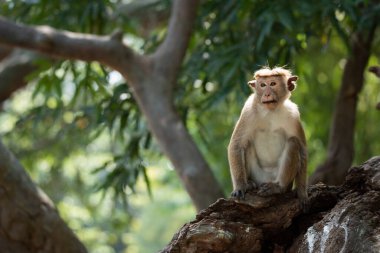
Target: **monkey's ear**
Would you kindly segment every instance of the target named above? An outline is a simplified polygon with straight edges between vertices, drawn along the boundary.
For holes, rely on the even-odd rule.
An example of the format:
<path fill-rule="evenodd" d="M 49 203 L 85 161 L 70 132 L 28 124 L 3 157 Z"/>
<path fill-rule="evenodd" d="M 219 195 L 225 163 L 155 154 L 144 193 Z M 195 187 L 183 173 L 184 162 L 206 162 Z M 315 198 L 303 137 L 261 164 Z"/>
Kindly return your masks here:
<path fill-rule="evenodd" d="M 254 80 L 252 80 L 247 83 L 247 84 L 253 88 L 255 88 L 256 84 L 256 81 Z"/>
<path fill-rule="evenodd" d="M 289 77 L 289 78 L 287 82 L 288 89 L 289 91 L 293 91 L 294 90 L 296 86 L 295 87 L 295 83 L 298 79 L 298 76 L 293 76 Z"/>

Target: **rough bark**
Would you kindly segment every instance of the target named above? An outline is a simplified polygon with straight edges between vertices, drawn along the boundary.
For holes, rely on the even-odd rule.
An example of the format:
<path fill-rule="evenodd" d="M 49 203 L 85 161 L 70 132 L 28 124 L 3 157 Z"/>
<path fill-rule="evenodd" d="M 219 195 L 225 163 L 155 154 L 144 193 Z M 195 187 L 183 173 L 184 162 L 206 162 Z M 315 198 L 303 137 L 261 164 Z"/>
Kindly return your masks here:
<path fill-rule="evenodd" d="M 359 32 L 352 35 L 351 40 L 351 53 L 344 68 L 340 89 L 334 110 L 332 125 L 331 127 L 328 148 L 327 159 L 319 166 L 311 176 L 309 182 L 311 184 L 322 182 L 331 185 L 338 185 L 342 183 L 348 170 L 352 163 L 354 156 L 354 136 L 356 117 L 356 109 L 358 100 L 358 96 L 362 89 L 364 82 L 364 71 L 368 63 L 375 27 L 367 34 Z"/>
<path fill-rule="evenodd" d="M 15 252 L 20 253 L 74 253 L 87 252 L 85 248 L 63 221 L 49 198 L 33 183 L 21 165 L 15 158 L 3 145 L 0 140 L 0 252 L 7 253 L 11 253 Z"/>
<path fill-rule="evenodd" d="M 0 44 L 12 47 L 20 47 L 38 51 L 51 56 L 67 59 L 77 59 L 87 61 L 96 61 L 109 66 L 120 72 L 127 79 L 139 106 L 146 117 L 150 129 L 156 138 L 158 143 L 164 152 L 170 159 L 174 165 L 195 206 L 199 210 L 206 207 L 218 198 L 223 196 L 223 192 L 203 157 L 185 127 L 173 105 L 173 90 L 189 41 L 196 13 L 198 1 L 190 0 L 178 0 L 173 2 L 173 6 L 170 18 L 167 36 L 164 41 L 152 55 L 139 55 L 122 42 L 122 33 L 116 32 L 110 36 L 101 36 L 82 34 L 56 30 L 50 27 L 32 27 L 13 23 L 0 17 Z"/>
<path fill-rule="evenodd" d="M 245 201 L 237 201 L 233 199 L 220 199 L 208 208 L 199 213 L 193 221 L 186 224 L 176 233 L 170 243 L 160 252 L 165 253 L 187 253 L 250 252 L 299 252 L 322 253 L 340 252 L 345 253 L 380 252 L 380 156 L 371 159 L 359 167 L 352 167 L 344 184 L 338 187 L 321 184 L 314 185 L 309 187 L 310 203 L 310 210 L 306 213 L 302 212 L 293 193 L 262 198 L 256 195 L 255 191 L 249 192 Z"/>

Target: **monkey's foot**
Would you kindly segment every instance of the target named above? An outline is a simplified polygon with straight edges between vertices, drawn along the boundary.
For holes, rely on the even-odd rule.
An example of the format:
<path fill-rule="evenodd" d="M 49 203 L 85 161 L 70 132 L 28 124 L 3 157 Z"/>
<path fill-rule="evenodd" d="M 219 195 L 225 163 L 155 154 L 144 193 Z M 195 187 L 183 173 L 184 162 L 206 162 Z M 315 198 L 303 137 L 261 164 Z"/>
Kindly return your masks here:
<path fill-rule="evenodd" d="M 231 197 L 233 197 L 239 199 L 244 199 L 245 197 L 245 191 L 243 190 L 235 190 L 231 193 Z"/>
<path fill-rule="evenodd" d="M 248 180 L 247 186 L 247 190 L 251 190 L 256 189 L 258 188 L 256 184 L 251 180 Z"/>
<path fill-rule="evenodd" d="M 283 192 L 279 184 L 270 182 L 269 183 L 265 183 L 260 185 L 259 191 L 256 193 L 260 196 L 264 197 L 269 196 L 275 194 L 279 194 Z"/>

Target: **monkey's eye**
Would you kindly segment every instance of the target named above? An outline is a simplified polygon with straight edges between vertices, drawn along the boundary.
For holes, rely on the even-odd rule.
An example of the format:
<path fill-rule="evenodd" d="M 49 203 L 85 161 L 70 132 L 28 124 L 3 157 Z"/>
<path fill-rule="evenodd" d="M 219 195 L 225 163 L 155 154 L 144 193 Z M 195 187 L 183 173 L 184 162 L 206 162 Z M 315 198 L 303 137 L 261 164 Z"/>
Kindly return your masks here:
<path fill-rule="evenodd" d="M 272 82 L 271 81 L 270 86 L 275 86 L 276 84 L 276 82 Z"/>
<path fill-rule="evenodd" d="M 261 83 L 260 85 L 261 87 L 265 87 L 267 85 L 265 83 Z"/>

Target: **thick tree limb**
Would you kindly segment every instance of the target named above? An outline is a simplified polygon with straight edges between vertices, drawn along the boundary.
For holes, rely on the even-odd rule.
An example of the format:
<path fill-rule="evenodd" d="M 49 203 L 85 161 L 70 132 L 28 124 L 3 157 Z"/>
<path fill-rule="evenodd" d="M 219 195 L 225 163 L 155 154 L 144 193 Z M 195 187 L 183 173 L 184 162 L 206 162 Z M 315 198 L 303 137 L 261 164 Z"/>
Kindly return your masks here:
<path fill-rule="evenodd" d="M 45 252 L 58 253 L 76 253 L 87 252 L 85 248 L 71 231 L 60 217 L 52 203 L 47 196 L 43 193 L 41 189 L 37 188 L 25 172 L 23 168 L 15 158 L 3 145 L 0 140 L 0 212 L 1 216 L 0 223 L 0 252 L 6 252 L 29 253 Z"/>
<path fill-rule="evenodd" d="M 169 29 L 166 39 L 155 54 L 148 59 L 151 61 L 143 65 L 147 68 L 144 72 L 145 76 L 140 79 L 140 84 L 135 92 L 135 96 L 140 107 L 147 119 L 147 121 L 152 132 L 157 139 L 161 148 L 170 159 L 175 167 L 178 174 L 197 209 L 200 210 L 206 207 L 218 198 L 224 196 L 223 192 L 198 148 L 191 137 L 174 107 L 172 97 L 173 90 L 182 61 L 186 51 L 195 17 L 197 1 L 189 0 L 176 0 L 173 5 Z"/>
<path fill-rule="evenodd" d="M 197 7 L 199 3 L 199 0 L 178 0 L 174 1 L 167 35 L 164 41 L 157 50 L 154 55 L 155 68 L 157 72 L 161 72 L 170 77 L 169 84 L 173 85 L 177 76 L 187 48 L 191 34 L 196 15 Z"/>
<path fill-rule="evenodd" d="M 23 25 L 15 24 L 0 17 L 0 44 L 16 47 L 21 47 L 39 51 L 54 56 L 67 59 L 77 59 L 87 61 L 98 61 L 113 68 L 121 73 L 129 82 L 139 106 L 146 117 L 150 129 L 156 138 L 160 146 L 173 163 L 194 204 L 198 210 L 206 207 L 216 199 L 223 196 L 223 192 L 202 155 L 186 129 L 174 107 L 172 95 L 177 76 L 188 45 L 196 13 L 198 1 L 190 0 L 175 0 L 173 5 L 168 33 L 163 43 L 155 53 L 149 56 L 142 56 L 135 53 L 120 41 L 120 32 L 110 36 L 99 36 L 60 31 L 47 27 L 31 27 Z"/>
<path fill-rule="evenodd" d="M 12 47 L 19 47 L 37 51 L 55 57 L 67 59 L 74 59 L 86 61 L 97 61 L 110 66 L 119 71 L 121 66 L 129 79 L 133 78 L 135 74 L 138 55 L 130 48 L 115 37 L 109 36 L 101 36 L 86 34 L 75 33 L 66 31 L 60 31 L 47 26 L 41 26 L 33 27 L 14 23 L 9 21 L 4 18 L 0 17 L 0 44 L 6 45 Z"/>
<path fill-rule="evenodd" d="M 253 191 L 248 194 L 245 201 L 239 201 L 232 199 L 220 199 L 214 204 L 198 214 L 194 220 L 184 225 L 161 253 L 188 253 L 193 252 L 202 253 L 211 252 L 216 253 L 229 252 L 233 253 L 248 252 L 299 252 L 320 253 L 341 252 L 345 253 L 380 252 L 380 215 L 378 211 L 380 207 L 380 157 L 375 157 L 359 167 L 355 167 L 351 169 L 344 184 L 339 187 L 327 186 L 323 184 L 314 185 L 309 188 L 310 203 L 311 207 L 309 213 L 302 213 L 298 204 L 298 200 L 290 193 L 283 195 L 276 195 L 265 198 L 260 197 Z"/>
<path fill-rule="evenodd" d="M 149 57 L 146 64 L 140 64 L 145 67 L 144 76 L 140 78 L 140 84 L 135 92 L 135 96 L 140 107 L 147 119 L 150 129 L 158 141 L 161 148 L 170 159 L 175 167 L 178 174 L 197 209 L 200 210 L 206 207 L 218 198 L 224 196 L 223 192 L 202 155 L 189 134 L 181 119 L 175 110 L 172 99 L 172 93 L 180 67 L 188 45 L 193 24 L 195 19 L 196 9 L 198 1 L 188 0 L 176 0 L 173 4 L 168 32 L 166 37 L 163 43 L 153 55 Z"/>
<path fill-rule="evenodd" d="M 143 102 L 141 108 L 146 116 L 150 128 L 157 139 L 161 148 L 171 161 L 176 169 L 177 174 L 181 179 L 182 183 L 190 196 L 198 211 L 205 208 L 219 198 L 225 196 L 207 163 L 200 152 L 174 108 L 170 102 L 163 100 L 158 103 L 154 97 L 155 91 L 144 97 L 140 98 Z"/>

